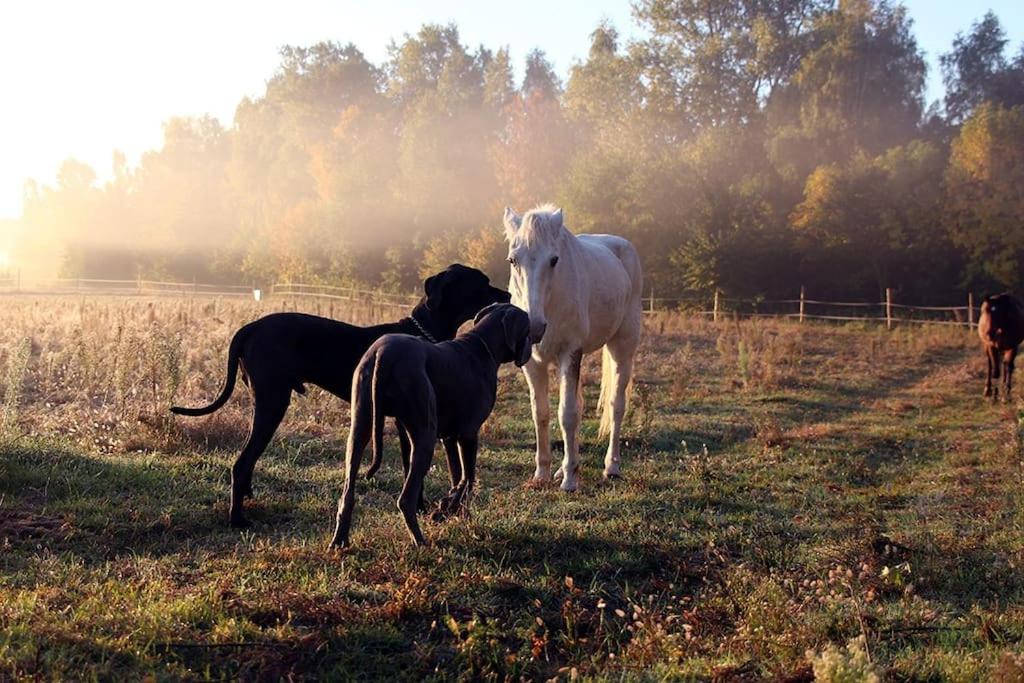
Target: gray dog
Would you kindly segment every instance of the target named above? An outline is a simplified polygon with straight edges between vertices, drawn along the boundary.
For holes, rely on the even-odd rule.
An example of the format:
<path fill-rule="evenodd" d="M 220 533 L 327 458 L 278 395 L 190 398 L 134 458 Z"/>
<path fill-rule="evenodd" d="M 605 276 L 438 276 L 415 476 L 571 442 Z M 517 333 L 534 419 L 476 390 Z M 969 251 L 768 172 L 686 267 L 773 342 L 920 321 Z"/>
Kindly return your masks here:
<path fill-rule="evenodd" d="M 386 334 L 369 347 L 354 372 L 351 405 L 351 425 L 346 454 L 346 483 L 337 514 L 337 526 L 331 546 L 347 547 L 355 496 L 355 485 L 363 451 L 373 435 L 373 457 L 368 476 L 380 465 L 384 417 L 395 416 L 397 425 L 413 447 L 398 505 L 415 545 L 425 545 L 416 517 L 424 479 L 432 460 L 436 440 L 450 437 L 457 442 L 462 476 L 441 505 L 442 509 L 465 509 L 474 482 L 479 430 L 493 409 L 496 397 L 498 365 L 508 361 L 522 367 L 531 356 L 532 346 L 529 337 L 529 318 L 525 312 L 510 304 L 494 304 L 480 311 L 471 330 L 451 341 L 434 345 L 410 335 Z"/>

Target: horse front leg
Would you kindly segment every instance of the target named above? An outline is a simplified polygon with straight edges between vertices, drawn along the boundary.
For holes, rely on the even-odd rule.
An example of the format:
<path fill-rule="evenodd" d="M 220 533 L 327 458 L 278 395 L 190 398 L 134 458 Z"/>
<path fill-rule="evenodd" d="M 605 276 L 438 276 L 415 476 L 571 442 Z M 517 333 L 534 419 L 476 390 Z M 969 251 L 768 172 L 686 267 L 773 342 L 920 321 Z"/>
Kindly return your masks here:
<path fill-rule="evenodd" d="M 1012 384 L 1012 377 L 1015 367 L 1015 360 L 1017 353 L 1016 347 L 1004 353 L 1004 401 L 1009 401 L 1011 396 Z"/>
<path fill-rule="evenodd" d="M 580 393 L 580 370 L 583 351 L 577 350 L 564 357 L 560 364 L 560 393 L 559 416 L 564 442 L 564 458 L 560 473 L 562 480 L 561 489 L 568 492 L 575 491 L 578 487 L 579 467 L 579 452 L 578 435 L 582 404 Z"/>
<path fill-rule="evenodd" d="M 530 392 L 531 406 L 532 415 L 535 427 L 536 441 L 536 467 L 533 482 L 547 482 L 551 480 L 550 410 L 548 365 L 531 359 L 523 368 Z"/>
<path fill-rule="evenodd" d="M 987 379 L 984 394 L 985 397 L 991 397 L 993 389 L 992 384 L 994 370 L 994 364 L 993 353 L 991 349 L 987 348 L 986 350 L 987 370 Z"/>

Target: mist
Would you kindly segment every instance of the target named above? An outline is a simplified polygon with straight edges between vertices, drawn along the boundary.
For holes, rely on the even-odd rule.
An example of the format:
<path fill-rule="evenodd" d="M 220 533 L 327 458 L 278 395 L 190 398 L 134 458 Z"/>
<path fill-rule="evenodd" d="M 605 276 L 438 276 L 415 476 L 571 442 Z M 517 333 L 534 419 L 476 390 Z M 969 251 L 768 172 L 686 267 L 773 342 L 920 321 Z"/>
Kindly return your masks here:
<path fill-rule="evenodd" d="M 95 169 L 69 158 L 52 185 L 27 186 L 23 214 L 9 246 L 12 264 L 27 277 L 152 278 L 219 283 L 312 282 L 412 291 L 423 276 L 456 261 L 482 268 L 500 283 L 508 277 L 500 218 L 505 205 L 522 211 L 546 201 L 560 205 L 573 231 L 617 233 L 635 242 L 645 265 L 646 289 L 667 297 L 718 290 L 735 296 L 793 296 L 802 285 L 823 296 L 870 297 L 889 287 L 920 303 L 959 300 L 963 288 L 1016 287 L 1024 281 L 1024 200 L 1011 191 L 1024 177 L 1018 150 L 1024 148 L 1024 58 L 1002 42 L 998 18 L 990 15 L 961 35 L 942 59 L 946 101 L 929 106 L 924 100 L 926 65 L 903 7 L 867 0 L 843 2 L 712 3 L 700 10 L 665 0 L 640 0 L 635 15 L 651 39 L 626 44 L 609 24 L 593 29 L 589 54 L 561 81 L 539 49 L 517 71 L 505 48 L 463 45 L 456 25 L 427 25 L 393 44 L 384 63 L 372 63 L 353 45 L 286 46 L 262 96 L 240 101 L 230 123 L 207 117 L 170 119 L 164 126 L 164 143 L 133 166 L 113 151 L 108 182 L 99 183 Z M 979 74 L 977 55 L 988 56 Z"/>

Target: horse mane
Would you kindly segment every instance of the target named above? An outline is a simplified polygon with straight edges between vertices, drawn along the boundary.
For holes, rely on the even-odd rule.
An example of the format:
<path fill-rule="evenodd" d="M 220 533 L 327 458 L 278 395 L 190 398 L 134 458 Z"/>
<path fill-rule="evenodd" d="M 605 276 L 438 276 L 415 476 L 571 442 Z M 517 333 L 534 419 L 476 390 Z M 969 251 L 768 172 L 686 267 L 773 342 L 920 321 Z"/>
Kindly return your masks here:
<path fill-rule="evenodd" d="M 524 242 L 529 248 L 535 244 L 542 245 L 553 245 L 561 235 L 563 230 L 567 231 L 564 225 L 555 221 L 553 215 L 557 210 L 556 205 L 549 203 L 544 203 L 528 211 L 523 217 L 520 231 Z"/>

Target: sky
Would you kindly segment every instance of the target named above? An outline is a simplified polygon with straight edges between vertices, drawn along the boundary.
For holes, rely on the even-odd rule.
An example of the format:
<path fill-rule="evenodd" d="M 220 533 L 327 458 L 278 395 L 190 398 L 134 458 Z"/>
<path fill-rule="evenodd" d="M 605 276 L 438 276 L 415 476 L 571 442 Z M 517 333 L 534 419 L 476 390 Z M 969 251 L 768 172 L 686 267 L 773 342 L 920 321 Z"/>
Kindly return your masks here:
<path fill-rule="evenodd" d="M 36 0 L 1 2 L 0 7 L 0 219 L 20 216 L 23 185 L 28 178 L 51 184 L 61 162 L 71 156 L 92 165 L 102 180 L 109 177 L 113 150 L 123 151 L 133 165 L 145 150 L 160 147 L 163 122 L 173 116 L 211 114 L 230 126 L 237 103 L 243 96 L 258 96 L 277 65 L 281 45 L 307 45 L 324 40 L 355 43 L 375 64 L 385 60 L 389 43 L 429 22 L 458 24 L 464 45 L 508 46 L 518 65 L 533 47 L 541 47 L 564 78 L 572 64 L 586 56 L 591 31 L 602 20 L 609 20 L 626 38 L 643 36 L 632 18 L 629 0 L 429 0 L 292 0 L 286 3 L 257 0 L 182 0 L 172 3 L 143 0 Z M 906 0 L 919 43 L 930 63 L 928 101 L 942 96 L 937 56 L 948 49 L 957 31 L 966 29 L 990 8 L 1001 18 L 1015 53 L 1024 39 L 1024 1 L 992 0 L 978 4 L 938 0 Z"/>

